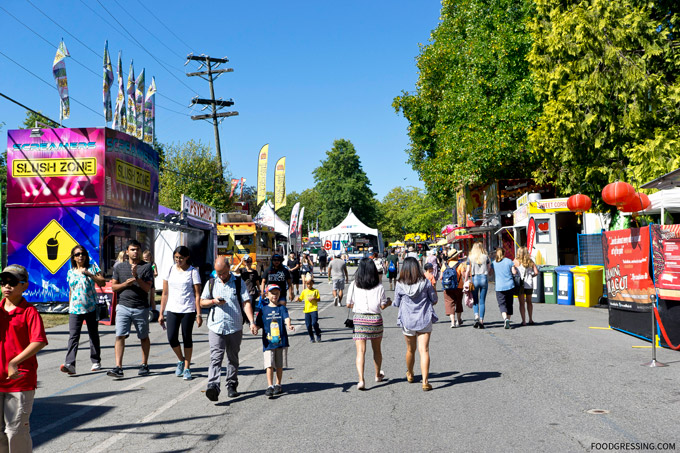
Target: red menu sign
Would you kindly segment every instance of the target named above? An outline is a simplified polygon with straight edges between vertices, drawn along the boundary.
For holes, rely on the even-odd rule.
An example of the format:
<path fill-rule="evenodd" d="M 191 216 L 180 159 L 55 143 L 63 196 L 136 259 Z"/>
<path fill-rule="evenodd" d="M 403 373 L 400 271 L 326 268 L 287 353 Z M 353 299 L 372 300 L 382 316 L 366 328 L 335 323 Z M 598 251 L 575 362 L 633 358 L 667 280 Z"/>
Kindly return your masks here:
<path fill-rule="evenodd" d="M 680 225 L 669 225 L 663 226 L 657 225 L 653 225 L 652 230 L 654 274 L 657 288 L 660 298 L 668 300 L 680 300 Z"/>

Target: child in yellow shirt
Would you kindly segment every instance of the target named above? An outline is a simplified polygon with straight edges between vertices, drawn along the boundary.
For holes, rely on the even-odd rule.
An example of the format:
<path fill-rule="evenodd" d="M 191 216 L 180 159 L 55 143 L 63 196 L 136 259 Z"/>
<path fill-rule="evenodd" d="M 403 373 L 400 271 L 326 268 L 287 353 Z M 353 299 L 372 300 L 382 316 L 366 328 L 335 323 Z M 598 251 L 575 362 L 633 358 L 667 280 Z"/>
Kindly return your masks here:
<path fill-rule="evenodd" d="M 318 323 L 318 303 L 320 300 L 320 295 L 318 290 L 314 288 L 314 281 L 312 276 L 309 272 L 305 277 L 305 288 L 301 293 L 296 300 L 299 301 L 304 301 L 304 307 L 305 321 L 311 343 L 315 343 L 314 334 L 316 332 L 316 342 L 321 342 L 321 330 Z"/>

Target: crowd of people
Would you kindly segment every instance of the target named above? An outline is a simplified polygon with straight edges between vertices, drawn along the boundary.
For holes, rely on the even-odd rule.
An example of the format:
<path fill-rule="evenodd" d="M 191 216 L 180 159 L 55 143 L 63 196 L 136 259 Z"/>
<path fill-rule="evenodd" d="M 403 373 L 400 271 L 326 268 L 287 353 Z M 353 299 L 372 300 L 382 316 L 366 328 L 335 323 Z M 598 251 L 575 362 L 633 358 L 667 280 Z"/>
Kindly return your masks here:
<path fill-rule="evenodd" d="M 514 261 L 505 257 L 503 249 L 497 249 L 491 259 L 481 243 L 475 243 L 467 257 L 459 250 L 438 250 L 419 257 L 412 248 L 400 256 L 393 248 L 385 259 L 376 252 L 360 260 L 351 284 L 345 260 L 337 253 L 329 261 L 325 251 L 318 256 L 319 275 L 328 278 L 336 306 L 342 306 L 347 283 L 346 305 L 351 313 L 359 391 L 367 388 L 364 371 L 367 342 L 372 347 L 376 383 L 387 379 L 382 367 L 383 310 L 391 306 L 398 310 L 397 321 L 406 342 L 405 362 L 407 382 L 415 382 L 415 359 L 418 352 L 423 391 L 429 391 L 429 346 L 433 325 L 439 320 L 434 308 L 438 301 L 437 285 L 441 283 L 446 313 L 453 329 L 463 324 L 463 298 L 467 295 L 474 314 L 474 328 L 484 329 L 485 304 L 491 275 L 495 277 L 496 297 L 505 327 L 510 330 L 513 311 L 513 296 L 517 295 L 523 325 L 534 323 L 531 297 L 538 270 L 525 247 L 520 248 Z M 229 398 L 238 397 L 239 354 L 245 322 L 254 336 L 261 332 L 264 368 L 267 380 L 265 395 L 272 398 L 282 392 L 282 372 L 287 365 L 288 331 L 295 331 L 287 307 L 288 302 L 303 302 L 304 319 L 310 343 L 322 342 L 322 330 L 319 324 L 318 307 L 321 298 L 314 279 L 314 263 L 307 250 L 300 255 L 291 253 L 285 263 L 282 255 L 272 255 L 270 266 L 259 275 L 249 254 L 236 263 L 224 255 L 214 261 L 213 277 L 203 284 L 197 268 L 192 265 L 188 247 L 180 246 L 173 253 L 174 264 L 162 277 L 162 289 L 157 321 L 166 331 L 169 345 L 177 359 L 175 376 L 192 380 L 193 328 L 207 324 L 211 360 L 205 394 L 210 401 L 218 401 L 221 389 L 222 364 L 226 353 L 226 389 Z M 48 343 L 40 314 L 22 296 L 28 285 L 28 272 L 21 265 L 9 265 L 0 274 L 3 298 L 2 349 L 9 361 L 3 364 L 4 380 L 0 381 L 0 402 L 6 434 L 0 434 L 0 447 L 9 445 L 11 450 L 30 447 L 29 417 L 37 381 L 37 352 Z M 115 314 L 115 364 L 106 374 L 114 378 L 124 378 L 123 360 L 126 342 L 134 326 L 141 348 L 141 362 L 137 372 L 141 377 L 150 373 L 148 363 L 150 350 L 149 327 L 156 306 L 153 282 L 158 273 L 150 253 L 143 253 L 139 241 L 130 240 L 113 268 L 111 284 L 118 301 Z M 98 330 L 96 285 L 104 285 L 106 280 L 83 246 L 72 248 L 67 278 L 69 286 L 69 336 L 66 357 L 59 370 L 67 374 L 76 374 L 76 358 L 82 327 L 85 322 L 89 334 L 91 371 L 101 370 L 101 349 Z M 395 299 L 388 298 L 382 281 L 386 275 Z"/>

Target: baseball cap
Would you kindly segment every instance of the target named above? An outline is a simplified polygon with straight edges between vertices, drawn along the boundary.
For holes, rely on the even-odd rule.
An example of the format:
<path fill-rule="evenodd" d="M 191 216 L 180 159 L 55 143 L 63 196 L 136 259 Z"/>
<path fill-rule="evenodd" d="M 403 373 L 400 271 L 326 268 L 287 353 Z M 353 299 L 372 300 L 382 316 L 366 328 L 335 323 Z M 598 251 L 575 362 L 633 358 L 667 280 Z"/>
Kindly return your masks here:
<path fill-rule="evenodd" d="M 308 255 L 310 254 L 309 250 L 305 250 L 303 253 L 303 254 Z"/>
<path fill-rule="evenodd" d="M 252 257 L 249 255 L 245 255 L 243 258 L 244 261 L 248 262 L 252 262 Z"/>
<path fill-rule="evenodd" d="M 274 284 L 271 284 L 266 287 L 266 292 L 270 292 L 274 290 L 280 291 L 280 287 L 278 285 Z"/>
<path fill-rule="evenodd" d="M 276 260 L 283 261 L 283 259 L 282 255 L 278 254 L 274 254 L 271 259 L 272 261 Z"/>
<path fill-rule="evenodd" d="M 17 264 L 13 264 L 5 267 L 0 274 L 0 279 L 2 279 L 11 276 L 15 278 L 20 282 L 28 282 L 29 276 L 28 278 L 28 273 L 25 267 Z"/>

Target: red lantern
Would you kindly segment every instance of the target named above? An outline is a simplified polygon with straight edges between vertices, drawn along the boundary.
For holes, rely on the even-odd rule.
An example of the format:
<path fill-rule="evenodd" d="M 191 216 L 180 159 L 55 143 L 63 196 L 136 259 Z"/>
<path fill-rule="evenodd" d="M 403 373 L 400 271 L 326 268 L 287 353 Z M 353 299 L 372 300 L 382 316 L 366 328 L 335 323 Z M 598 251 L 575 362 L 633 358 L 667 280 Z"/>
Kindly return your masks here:
<path fill-rule="evenodd" d="M 586 195 L 581 194 L 571 195 L 567 201 L 567 206 L 570 211 L 574 211 L 578 217 L 578 223 L 581 223 L 580 217 L 582 213 L 589 210 L 592 206 L 592 202 L 590 198 Z"/>
<path fill-rule="evenodd" d="M 618 180 L 617 182 L 611 183 L 604 187 L 602 194 L 603 201 L 608 204 L 617 206 L 620 209 L 629 202 L 631 202 L 636 193 L 632 185 Z"/>
<path fill-rule="evenodd" d="M 651 202 L 646 194 L 642 193 L 636 193 L 632 200 L 620 208 L 623 212 L 631 212 L 633 213 L 645 210 L 651 205 Z"/>

